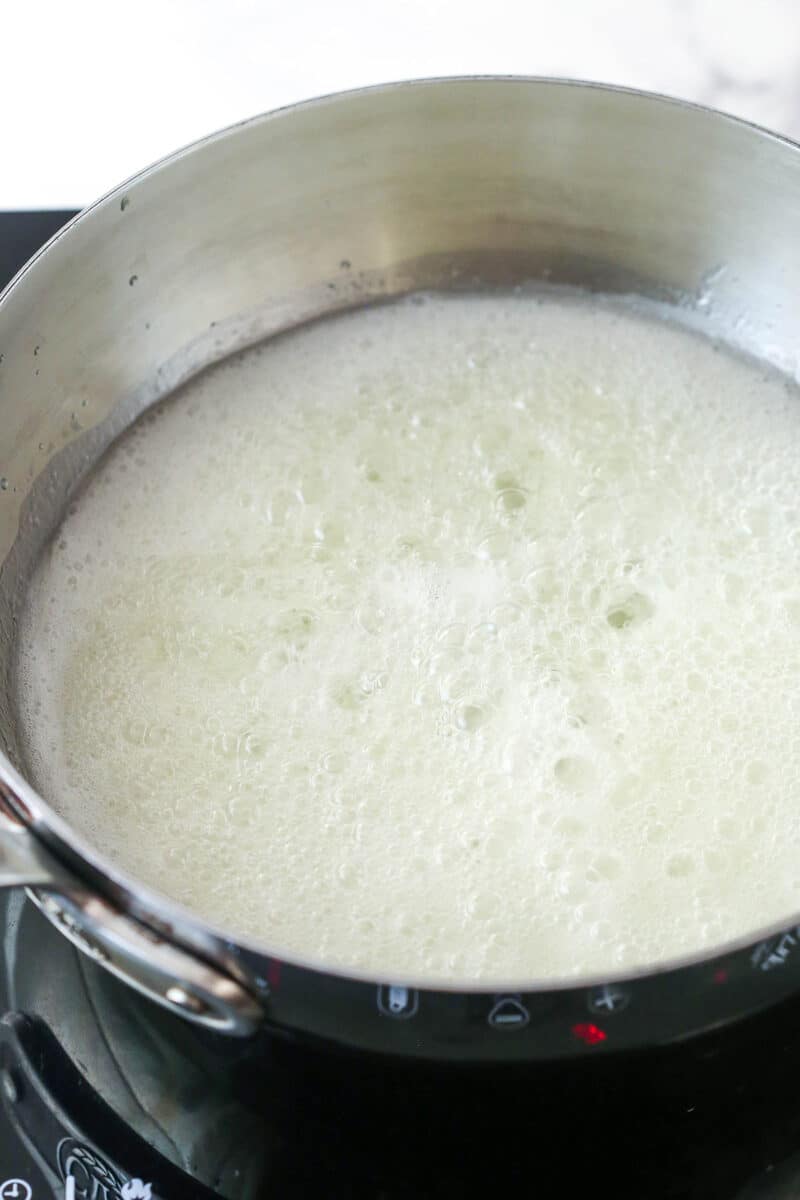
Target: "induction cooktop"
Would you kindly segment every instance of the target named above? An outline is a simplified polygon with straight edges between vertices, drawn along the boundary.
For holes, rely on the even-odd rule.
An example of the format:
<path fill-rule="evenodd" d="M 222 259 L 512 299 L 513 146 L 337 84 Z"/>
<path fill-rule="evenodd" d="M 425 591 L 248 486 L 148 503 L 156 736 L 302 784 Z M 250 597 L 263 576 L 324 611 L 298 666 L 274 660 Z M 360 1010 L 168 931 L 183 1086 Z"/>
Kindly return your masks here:
<path fill-rule="evenodd" d="M 574 1195 L 640 1200 L 800 1200 L 800 999 L 785 1001 L 760 1016 L 666 1049 L 626 1056 L 606 1055 L 530 1068 L 437 1066 L 326 1050 L 264 1035 L 245 1041 L 199 1031 L 127 988 L 72 946 L 46 921 L 21 890 L 0 893 L 0 1200 L 289 1200 L 311 1196 L 332 1200 L 447 1200 L 476 1196 L 546 1200 Z M 0 213 L 0 286 L 70 216 L 67 212 Z"/>

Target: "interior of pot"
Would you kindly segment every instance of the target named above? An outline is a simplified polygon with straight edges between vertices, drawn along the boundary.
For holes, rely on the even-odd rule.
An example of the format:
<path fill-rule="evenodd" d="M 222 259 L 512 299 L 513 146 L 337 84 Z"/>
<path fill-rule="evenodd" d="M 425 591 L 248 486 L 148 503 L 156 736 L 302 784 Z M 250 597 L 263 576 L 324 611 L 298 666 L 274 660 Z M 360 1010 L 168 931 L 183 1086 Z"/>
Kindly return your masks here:
<path fill-rule="evenodd" d="M 15 713 L 13 667 L 15 627 L 32 566 L 83 479 L 113 439 L 145 409 L 209 364 L 265 337 L 326 313 L 420 289 L 475 288 L 549 280 L 610 292 L 635 292 L 680 306 L 685 315 L 794 374 L 798 316 L 792 299 L 800 274 L 795 226 L 800 196 L 800 160 L 794 147 L 741 123 L 672 101 L 586 85 L 520 80 L 465 80 L 396 85 L 318 101 L 243 124 L 166 161 L 106 197 L 67 229 L 20 277 L 0 302 L 0 750 L 25 775 Z"/>

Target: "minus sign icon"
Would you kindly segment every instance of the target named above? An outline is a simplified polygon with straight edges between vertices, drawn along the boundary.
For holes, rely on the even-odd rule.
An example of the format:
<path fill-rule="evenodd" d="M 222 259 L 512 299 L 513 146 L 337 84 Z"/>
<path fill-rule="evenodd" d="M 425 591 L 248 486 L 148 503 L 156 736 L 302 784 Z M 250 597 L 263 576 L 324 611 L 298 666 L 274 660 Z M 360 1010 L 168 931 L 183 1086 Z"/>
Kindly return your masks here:
<path fill-rule="evenodd" d="M 500 1015 L 495 1018 L 495 1022 L 499 1024 L 512 1023 L 519 1023 L 522 1019 L 521 1015 L 514 1015 L 504 1016 Z"/>

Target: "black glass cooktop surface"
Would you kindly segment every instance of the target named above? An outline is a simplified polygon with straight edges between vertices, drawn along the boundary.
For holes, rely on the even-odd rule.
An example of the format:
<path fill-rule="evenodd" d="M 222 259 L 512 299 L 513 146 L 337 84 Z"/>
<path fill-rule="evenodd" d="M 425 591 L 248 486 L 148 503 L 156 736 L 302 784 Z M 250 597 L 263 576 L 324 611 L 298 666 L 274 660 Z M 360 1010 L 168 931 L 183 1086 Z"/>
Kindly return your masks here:
<path fill-rule="evenodd" d="M 315 1049 L 264 1035 L 245 1042 L 200 1032 L 125 987 L 69 944 L 18 890 L 0 895 L 0 1200 L 249 1200 L 318 1197 L 328 1200 L 453 1200 L 464 1197 L 614 1197 L 625 1200 L 800 1200 L 800 999 L 785 1002 L 760 1016 L 686 1044 L 633 1057 L 590 1056 L 570 1064 L 521 1069 L 436 1067 Z M 0 212 L 0 285 L 72 214 Z"/>

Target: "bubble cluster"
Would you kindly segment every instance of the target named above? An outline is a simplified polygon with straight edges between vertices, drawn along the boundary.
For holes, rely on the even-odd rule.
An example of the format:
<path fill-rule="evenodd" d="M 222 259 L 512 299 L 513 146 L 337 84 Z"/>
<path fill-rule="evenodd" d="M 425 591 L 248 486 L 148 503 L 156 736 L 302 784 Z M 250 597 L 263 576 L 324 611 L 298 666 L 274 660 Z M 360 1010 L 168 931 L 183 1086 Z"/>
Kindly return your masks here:
<path fill-rule="evenodd" d="M 338 317 L 280 338 L 209 371 L 134 426 L 101 464 L 40 564 L 20 638 L 22 704 L 32 775 L 64 815 L 134 874 L 230 930 L 380 976 L 482 981 L 613 971 L 697 950 L 791 913 L 800 903 L 800 749 L 795 733 L 800 706 L 800 405 L 789 382 L 695 334 L 622 302 L 554 295 L 426 298 Z"/>

